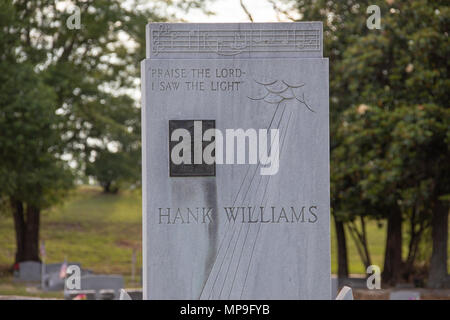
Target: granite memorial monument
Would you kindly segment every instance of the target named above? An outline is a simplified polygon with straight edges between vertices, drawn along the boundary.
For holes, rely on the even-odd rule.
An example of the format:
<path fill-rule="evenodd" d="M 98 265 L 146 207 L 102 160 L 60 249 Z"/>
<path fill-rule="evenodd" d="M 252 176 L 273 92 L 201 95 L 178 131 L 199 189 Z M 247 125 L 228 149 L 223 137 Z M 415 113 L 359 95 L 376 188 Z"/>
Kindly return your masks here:
<path fill-rule="evenodd" d="M 323 57 L 323 31 L 321 22 L 297 23 L 267 23 L 217 24 L 151 23 L 147 25 L 147 55 L 141 66 L 142 88 L 143 264 L 143 299 L 331 299 L 330 253 L 329 149 L 328 59 Z"/>

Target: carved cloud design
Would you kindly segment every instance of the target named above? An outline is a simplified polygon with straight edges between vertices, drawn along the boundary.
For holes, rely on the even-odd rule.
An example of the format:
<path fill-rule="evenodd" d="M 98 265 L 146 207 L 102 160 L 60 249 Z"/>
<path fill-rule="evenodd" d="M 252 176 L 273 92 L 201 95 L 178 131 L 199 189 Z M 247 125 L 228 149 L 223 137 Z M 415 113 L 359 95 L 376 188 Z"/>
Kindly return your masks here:
<path fill-rule="evenodd" d="M 305 86 L 305 83 L 295 84 L 297 85 L 291 84 L 284 80 L 277 80 L 273 81 L 265 82 L 254 80 L 254 82 L 264 88 L 260 94 L 259 96 L 253 97 L 248 96 L 249 99 L 255 101 L 261 101 L 261 100 L 270 104 L 279 104 L 285 101 L 290 100 L 295 100 L 299 102 L 305 106 L 310 112 L 315 112 L 308 104 L 306 101 L 303 92 L 300 97 L 295 90 Z"/>

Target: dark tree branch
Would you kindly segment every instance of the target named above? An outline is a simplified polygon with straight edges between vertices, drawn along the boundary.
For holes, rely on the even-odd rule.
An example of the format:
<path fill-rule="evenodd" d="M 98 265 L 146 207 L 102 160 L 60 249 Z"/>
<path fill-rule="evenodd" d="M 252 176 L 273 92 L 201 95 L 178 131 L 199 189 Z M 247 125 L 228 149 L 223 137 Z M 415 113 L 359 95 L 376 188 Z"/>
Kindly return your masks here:
<path fill-rule="evenodd" d="M 290 11 L 280 8 L 278 5 L 275 1 L 276 0 L 267 0 L 272 6 L 277 15 L 278 20 L 280 21 L 280 14 L 286 17 L 288 20 L 293 21 L 298 21 L 288 12 Z"/>
<path fill-rule="evenodd" d="M 251 14 L 243 2 L 243 0 L 240 0 L 240 3 L 241 7 L 247 16 L 250 21 L 253 22 L 254 22 L 253 18 Z"/>

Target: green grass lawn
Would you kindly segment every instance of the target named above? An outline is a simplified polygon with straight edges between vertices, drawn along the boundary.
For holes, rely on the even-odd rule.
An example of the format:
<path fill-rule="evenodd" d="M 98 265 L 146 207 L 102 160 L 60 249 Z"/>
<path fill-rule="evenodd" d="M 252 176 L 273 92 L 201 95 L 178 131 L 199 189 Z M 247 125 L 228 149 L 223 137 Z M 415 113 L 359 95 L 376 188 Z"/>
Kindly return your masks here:
<path fill-rule="evenodd" d="M 80 262 L 84 268 L 90 269 L 96 273 L 122 274 L 125 278 L 128 287 L 139 286 L 131 281 L 132 260 L 133 248 L 137 253 L 136 274 L 142 266 L 141 253 L 141 198 L 140 191 L 128 191 L 115 195 L 103 194 L 99 188 L 83 186 L 79 188 L 61 205 L 56 206 L 42 213 L 40 238 L 45 241 L 47 256 L 46 263 L 61 262 L 66 258 L 71 262 Z M 4 272 L 10 267 L 14 260 L 15 244 L 13 221 L 11 217 L 0 216 L 0 274 L 0 295 L 10 292 L 20 295 L 26 293 L 19 290 L 20 284 L 12 284 L 11 277 Z"/>
<path fill-rule="evenodd" d="M 56 206 L 42 213 L 40 239 L 45 240 L 48 263 L 64 261 L 65 257 L 71 262 L 80 262 L 84 268 L 90 269 L 97 273 L 122 274 L 125 278 L 128 287 L 135 287 L 136 283 L 131 283 L 131 265 L 133 248 L 137 253 L 137 272 L 141 267 L 142 262 L 141 249 L 141 197 L 140 190 L 132 191 L 125 191 L 117 195 L 111 195 L 103 194 L 100 188 L 84 186 L 74 191 L 64 204 Z M 10 275 L 6 275 L 5 271 L 10 267 L 14 260 L 15 244 L 13 222 L 11 216 L 0 216 L 0 274 L 0 295 L 20 291 L 18 294 L 26 294 L 20 286 L 12 283 Z M 384 250 L 386 222 L 381 227 L 374 221 L 370 221 L 367 225 L 372 263 L 382 267 Z M 364 267 L 360 260 L 353 242 L 347 233 L 350 273 L 364 273 Z M 334 224 L 331 223 L 332 272 L 336 274 L 337 268 L 335 238 L 334 235 Z M 405 254 L 407 244 L 405 240 Z"/>

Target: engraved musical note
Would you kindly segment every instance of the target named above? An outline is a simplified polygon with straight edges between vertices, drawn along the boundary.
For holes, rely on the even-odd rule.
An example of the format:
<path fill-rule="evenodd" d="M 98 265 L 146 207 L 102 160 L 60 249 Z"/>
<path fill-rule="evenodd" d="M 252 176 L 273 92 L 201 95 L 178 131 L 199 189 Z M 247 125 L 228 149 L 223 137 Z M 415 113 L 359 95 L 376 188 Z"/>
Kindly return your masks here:
<path fill-rule="evenodd" d="M 171 30 L 166 24 L 160 24 L 151 34 L 151 50 L 156 55 L 163 53 L 213 53 L 224 56 L 232 56 L 247 52 L 263 53 L 264 52 L 282 52 L 321 51 L 320 30 L 282 29 L 275 30 L 267 29 L 237 30 L 200 30 L 199 26 L 196 30 Z"/>
<path fill-rule="evenodd" d="M 169 29 L 168 25 L 163 25 L 161 24 L 157 30 L 153 30 L 152 33 L 152 49 L 155 55 L 158 55 L 162 46 L 161 39 L 164 35 L 169 33 Z"/>
<path fill-rule="evenodd" d="M 282 41 L 283 46 L 284 45 L 287 45 L 289 41 L 289 30 L 286 30 L 285 33 L 285 37 Z"/>

